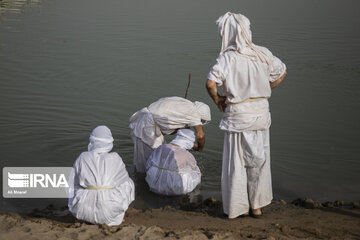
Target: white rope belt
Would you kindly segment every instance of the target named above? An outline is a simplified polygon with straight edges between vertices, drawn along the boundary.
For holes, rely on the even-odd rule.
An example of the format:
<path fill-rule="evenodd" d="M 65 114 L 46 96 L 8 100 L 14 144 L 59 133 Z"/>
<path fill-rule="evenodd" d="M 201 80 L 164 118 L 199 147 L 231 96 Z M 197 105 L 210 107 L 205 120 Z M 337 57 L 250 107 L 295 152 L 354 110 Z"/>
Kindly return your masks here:
<path fill-rule="evenodd" d="M 228 105 L 240 104 L 245 103 L 256 101 L 265 100 L 269 99 L 265 97 L 260 97 L 262 98 L 250 98 L 240 102 L 236 103 L 228 103 Z"/>

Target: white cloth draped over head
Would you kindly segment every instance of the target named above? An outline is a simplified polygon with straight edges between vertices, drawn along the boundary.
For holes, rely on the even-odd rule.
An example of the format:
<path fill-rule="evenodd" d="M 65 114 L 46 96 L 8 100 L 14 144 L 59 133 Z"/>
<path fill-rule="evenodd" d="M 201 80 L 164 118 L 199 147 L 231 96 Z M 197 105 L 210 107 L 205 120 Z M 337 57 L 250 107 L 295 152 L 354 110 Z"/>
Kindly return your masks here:
<path fill-rule="evenodd" d="M 176 136 L 171 142 L 171 144 L 175 144 L 187 150 L 192 149 L 194 145 L 195 137 L 195 135 L 193 131 L 189 129 L 179 129 Z"/>
<path fill-rule="evenodd" d="M 113 147 L 113 142 L 114 140 L 112 136 L 111 132 L 109 128 L 105 126 L 98 126 L 91 132 L 89 140 L 90 142 L 88 146 L 88 151 L 94 151 L 97 153 L 106 153 L 111 151 Z"/>
<path fill-rule="evenodd" d="M 69 179 L 70 192 L 74 196 L 69 198 L 68 205 L 70 212 L 78 219 L 84 220 L 93 223 L 112 225 L 118 225 L 122 222 L 125 212 L 128 208 L 129 204 L 135 199 L 135 187 L 133 182 L 130 178 L 121 157 L 115 152 L 107 153 L 112 149 L 111 130 L 104 126 L 101 126 L 94 129 L 90 138 L 89 151 L 81 153 L 73 165 L 73 169 Z M 92 191 L 91 187 L 97 189 Z"/>
<path fill-rule="evenodd" d="M 153 103 L 148 107 L 140 110 L 132 115 L 129 121 L 130 123 L 129 127 L 136 138 L 139 138 L 150 147 L 154 149 L 160 146 L 164 141 L 163 134 L 167 135 L 172 133 L 177 129 L 181 129 L 187 126 L 191 127 L 192 126 L 203 125 L 202 121 L 207 122 L 211 121 L 210 109 L 206 104 L 199 102 L 194 103 L 186 99 L 179 97 L 164 97 Z"/>
<path fill-rule="evenodd" d="M 221 55 L 227 51 L 237 51 L 242 55 L 247 57 L 253 60 L 259 60 L 264 63 L 270 66 L 270 59 L 266 52 L 257 46 L 252 42 L 252 35 L 250 29 L 250 22 L 248 18 L 241 14 L 236 14 L 229 12 L 227 12 L 216 21 L 217 26 L 218 24 L 219 33 L 222 38 L 222 45 L 220 53 Z"/>
<path fill-rule="evenodd" d="M 146 180 L 150 188 L 150 190 L 156 193 L 164 195 L 179 195 L 186 194 L 194 190 L 197 185 L 201 182 L 201 173 L 196 163 L 194 156 L 188 151 L 180 147 L 175 146 L 171 144 L 164 144 L 153 151 L 146 164 Z"/>
<path fill-rule="evenodd" d="M 194 103 L 201 117 L 202 125 L 204 125 L 210 122 L 211 120 L 211 116 L 210 109 L 208 105 L 198 101 L 195 101 Z"/>

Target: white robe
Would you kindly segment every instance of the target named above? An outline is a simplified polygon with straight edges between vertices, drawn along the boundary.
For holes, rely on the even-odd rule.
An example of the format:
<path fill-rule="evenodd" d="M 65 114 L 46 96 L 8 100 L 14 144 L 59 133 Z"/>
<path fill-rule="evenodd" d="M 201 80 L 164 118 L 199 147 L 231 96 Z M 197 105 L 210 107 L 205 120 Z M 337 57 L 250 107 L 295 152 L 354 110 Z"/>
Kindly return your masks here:
<path fill-rule="evenodd" d="M 272 191 L 270 165 L 270 156 L 269 129 L 271 122 L 268 100 L 260 100 L 252 102 L 236 104 L 230 104 L 226 109 L 220 124 L 220 128 L 225 131 L 223 151 L 222 174 L 221 183 L 222 181 L 222 198 L 224 211 L 230 218 L 234 218 L 249 211 L 249 208 L 255 209 L 263 207 L 271 203 L 272 197 Z"/>
<path fill-rule="evenodd" d="M 191 127 L 193 126 L 202 125 L 201 118 L 202 116 L 194 103 L 183 98 L 177 97 L 165 97 L 167 98 L 162 98 L 152 104 L 148 107 L 140 110 L 132 115 L 129 121 L 130 123 L 129 127 L 131 130 L 131 134 L 134 145 L 134 164 L 138 172 L 145 172 L 145 168 L 146 162 L 152 152 L 151 149 L 155 149 L 164 143 L 164 136 L 172 133 L 177 129 L 185 128 L 187 126 Z"/>
<path fill-rule="evenodd" d="M 146 180 L 150 188 L 150 190 L 156 193 L 164 195 L 180 195 L 189 193 L 194 190 L 201 180 L 201 173 L 196 163 L 194 156 L 187 150 L 171 144 L 163 144 L 152 153 L 147 162 Z"/>
<path fill-rule="evenodd" d="M 129 205 L 135 198 L 135 189 L 133 181 L 129 177 L 124 164 L 120 156 L 116 152 L 98 154 L 95 150 L 88 152 L 83 152 L 77 159 L 74 164 L 72 174 L 69 180 L 69 185 L 74 187 L 69 190 L 74 192 L 74 196 L 69 198 L 68 205 L 70 212 L 78 219 L 84 220 L 91 223 L 106 224 L 110 226 L 121 224 L 125 213 Z M 92 190 L 86 188 L 96 186 L 107 187 L 111 189 L 104 189 Z"/>
<path fill-rule="evenodd" d="M 224 211 L 230 218 L 234 218 L 249 211 L 250 207 L 254 209 L 260 208 L 270 203 L 272 199 L 272 193 L 270 163 L 269 129 L 271 122 L 268 100 L 266 99 L 250 102 L 240 103 L 250 98 L 268 98 L 272 95 L 269 83 L 278 79 L 286 72 L 286 66 L 266 48 L 254 45 L 251 41 L 250 23 L 248 19 L 240 14 L 227 13 L 217 21 L 222 39 L 222 50 L 214 65 L 208 75 L 208 79 L 215 82 L 221 88 L 221 95 L 225 96 L 227 107 L 220 123 L 220 128 L 225 131 L 222 166 L 222 198 Z"/>
<path fill-rule="evenodd" d="M 248 212 L 250 207 L 253 209 L 261 208 L 271 203 L 272 197 L 272 190 L 270 164 L 269 130 L 260 130 L 258 131 L 253 131 L 237 133 L 225 132 L 224 141 L 221 184 L 222 188 L 222 197 L 224 213 L 230 218 L 235 218 L 243 214 Z"/>

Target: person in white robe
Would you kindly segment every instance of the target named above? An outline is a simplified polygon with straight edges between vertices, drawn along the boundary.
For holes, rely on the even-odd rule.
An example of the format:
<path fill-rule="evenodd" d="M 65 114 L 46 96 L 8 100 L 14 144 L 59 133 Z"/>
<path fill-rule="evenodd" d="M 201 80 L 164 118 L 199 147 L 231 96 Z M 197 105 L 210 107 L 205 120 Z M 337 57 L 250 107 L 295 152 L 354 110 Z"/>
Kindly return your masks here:
<path fill-rule="evenodd" d="M 88 146 L 88 151 L 80 154 L 73 166 L 73 170 L 69 178 L 70 192 L 71 192 L 68 204 L 70 212 L 77 218 L 95 224 L 105 224 L 109 226 L 120 225 L 123 220 L 125 212 L 128 208 L 129 204 L 135 199 L 135 187 L 133 182 L 130 178 L 121 157 L 115 152 L 110 152 L 113 147 L 113 138 L 110 129 L 105 126 L 98 126 L 92 132 L 90 136 L 90 142 Z"/>
<path fill-rule="evenodd" d="M 199 151 L 203 150 L 205 142 L 205 135 L 201 126 L 211 121 L 210 109 L 208 105 L 198 101 L 192 102 L 186 99 L 179 97 L 164 97 L 133 114 L 129 120 L 129 127 L 131 130 L 131 135 L 134 146 L 134 164 L 137 172 L 146 172 L 146 162 L 152 152 L 155 149 L 164 143 L 164 135 L 174 134 L 179 129 L 193 127 L 196 132 L 197 143 L 195 146 L 194 150 Z"/>
<path fill-rule="evenodd" d="M 262 215 L 261 208 L 272 202 L 272 188 L 270 166 L 270 156 L 269 129 L 271 122 L 268 99 L 271 95 L 271 89 L 281 83 L 286 75 L 286 67 L 284 63 L 267 49 L 256 45 L 252 41 L 250 26 L 250 21 L 243 15 L 228 12 L 216 21 L 222 41 L 221 50 L 215 64 L 211 69 L 207 77 L 206 86 L 209 94 L 220 111 L 224 112 L 219 128 L 225 131 L 222 161 L 222 174 L 221 181 L 223 208 L 229 218 L 235 218 L 241 215 L 246 215 L 250 212 L 255 218 Z M 217 90 L 218 85 L 220 89 L 220 94 Z"/>
<path fill-rule="evenodd" d="M 148 160 L 146 166 L 147 171 L 146 174 L 146 179 L 151 191 L 163 195 L 183 195 L 192 192 L 201 181 L 201 173 L 194 157 L 188 150 L 193 148 L 195 139 L 195 135 L 193 131 L 189 129 L 182 129 L 177 132 L 175 139 L 168 144 L 163 144 L 152 152 Z"/>

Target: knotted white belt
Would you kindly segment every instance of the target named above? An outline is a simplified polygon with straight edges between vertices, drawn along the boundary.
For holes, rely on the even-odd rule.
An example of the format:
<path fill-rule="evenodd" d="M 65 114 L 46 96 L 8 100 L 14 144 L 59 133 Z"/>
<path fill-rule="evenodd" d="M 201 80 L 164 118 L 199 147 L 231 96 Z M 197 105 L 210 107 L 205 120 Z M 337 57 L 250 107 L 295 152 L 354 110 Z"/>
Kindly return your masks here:
<path fill-rule="evenodd" d="M 260 101 L 262 100 L 266 100 L 266 98 L 251 98 L 246 100 L 239 103 L 234 103 L 229 105 L 227 111 L 223 115 L 222 119 L 220 123 L 220 129 L 225 131 L 232 132 L 240 132 L 258 130 L 264 130 L 269 128 L 271 123 L 271 118 L 269 110 L 268 101 Z M 243 105 L 240 103 L 244 103 L 247 102 L 249 103 Z"/>
<path fill-rule="evenodd" d="M 262 100 L 265 100 L 269 98 L 263 97 L 260 98 L 250 98 L 240 102 L 236 103 L 228 103 L 228 105 L 238 104 L 250 102 Z"/>

